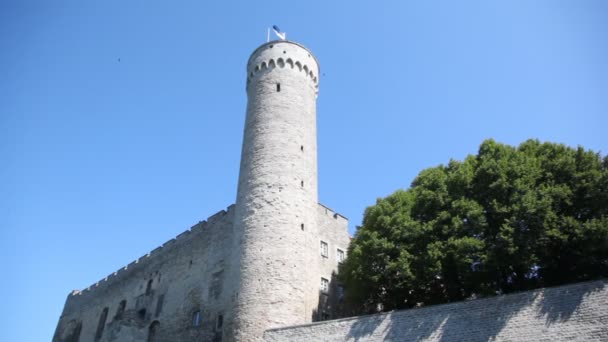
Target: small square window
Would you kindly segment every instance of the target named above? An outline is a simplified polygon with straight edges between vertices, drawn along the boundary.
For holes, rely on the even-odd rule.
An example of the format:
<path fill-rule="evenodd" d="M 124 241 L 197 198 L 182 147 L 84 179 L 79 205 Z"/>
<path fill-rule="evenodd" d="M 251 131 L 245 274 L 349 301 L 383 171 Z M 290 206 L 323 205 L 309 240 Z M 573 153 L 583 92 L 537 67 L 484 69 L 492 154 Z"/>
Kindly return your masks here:
<path fill-rule="evenodd" d="M 196 326 L 194 327 L 200 326 L 201 322 L 201 315 L 200 311 L 194 311 L 192 315 L 192 326 Z"/>
<path fill-rule="evenodd" d="M 344 250 L 340 249 L 337 249 L 337 255 L 336 255 L 338 263 L 342 263 L 345 259 L 345 254 Z"/>
<path fill-rule="evenodd" d="M 327 258 L 328 256 L 328 244 L 326 242 L 322 241 L 320 243 L 320 252 L 322 256 Z"/>
<path fill-rule="evenodd" d="M 321 278 L 320 289 L 323 292 L 328 292 L 329 290 L 329 280 L 325 278 Z"/>

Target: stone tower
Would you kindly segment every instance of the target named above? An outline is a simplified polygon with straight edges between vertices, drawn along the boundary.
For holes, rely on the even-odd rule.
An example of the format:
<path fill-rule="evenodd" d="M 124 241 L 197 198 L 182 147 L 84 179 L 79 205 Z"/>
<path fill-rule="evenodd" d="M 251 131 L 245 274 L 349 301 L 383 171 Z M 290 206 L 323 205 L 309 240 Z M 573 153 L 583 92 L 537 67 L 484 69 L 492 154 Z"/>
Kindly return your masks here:
<path fill-rule="evenodd" d="M 260 341 L 265 330 L 270 328 L 310 322 L 318 301 L 318 267 L 315 259 L 318 248 L 317 210 L 318 204 L 317 173 L 316 100 L 318 89 L 319 65 L 310 51 L 298 43 L 287 41 L 273 41 L 262 45 L 253 52 L 247 63 L 247 107 L 234 224 L 240 256 L 239 260 L 240 282 L 235 296 L 234 337 L 237 341 Z"/>

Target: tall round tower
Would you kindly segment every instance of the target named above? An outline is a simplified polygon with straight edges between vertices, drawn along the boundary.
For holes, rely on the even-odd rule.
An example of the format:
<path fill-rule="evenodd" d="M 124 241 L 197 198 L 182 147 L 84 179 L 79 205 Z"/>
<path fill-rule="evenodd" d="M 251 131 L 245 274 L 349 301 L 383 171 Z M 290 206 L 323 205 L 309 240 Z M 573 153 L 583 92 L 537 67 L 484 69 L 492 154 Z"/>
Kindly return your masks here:
<path fill-rule="evenodd" d="M 310 51 L 298 43 L 287 41 L 273 41 L 262 45 L 253 52 L 247 64 L 247 107 L 235 215 L 235 230 L 240 239 L 240 282 L 236 296 L 233 326 L 235 341 L 261 341 L 264 330 L 276 327 L 310 322 L 316 305 L 315 298 L 318 294 L 317 267 L 312 257 L 318 248 L 316 217 L 318 201 L 317 176 L 316 100 L 318 89 L 319 65 Z"/>

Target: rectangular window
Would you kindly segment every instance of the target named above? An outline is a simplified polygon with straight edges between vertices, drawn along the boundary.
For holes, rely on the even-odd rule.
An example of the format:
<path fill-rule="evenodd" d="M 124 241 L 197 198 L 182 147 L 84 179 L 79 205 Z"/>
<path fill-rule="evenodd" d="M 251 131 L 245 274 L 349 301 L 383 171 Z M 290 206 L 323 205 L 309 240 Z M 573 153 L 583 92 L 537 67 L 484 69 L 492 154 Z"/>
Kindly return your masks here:
<path fill-rule="evenodd" d="M 164 294 L 163 294 L 159 296 L 157 300 L 157 304 L 155 313 L 155 317 L 158 317 L 160 314 L 162 310 L 164 299 Z"/>
<path fill-rule="evenodd" d="M 221 314 L 220 313 L 217 317 L 216 326 L 216 330 L 221 330 L 223 325 L 223 315 Z"/>
<path fill-rule="evenodd" d="M 320 289 L 323 292 L 328 292 L 329 290 L 329 280 L 325 278 L 321 278 Z"/>
<path fill-rule="evenodd" d="M 344 297 L 344 287 L 342 285 L 338 285 L 336 289 L 338 299 L 340 300 L 338 301 L 342 301 Z"/>
<path fill-rule="evenodd" d="M 200 311 L 194 311 L 192 315 L 192 326 L 200 326 L 201 320 L 201 315 Z"/>
<path fill-rule="evenodd" d="M 326 242 L 322 241 L 320 243 L 320 252 L 322 256 L 327 258 L 328 256 L 328 244 Z"/>
<path fill-rule="evenodd" d="M 338 263 L 342 263 L 345 259 L 345 252 L 341 249 L 337 249 L 337 259 Z"/>

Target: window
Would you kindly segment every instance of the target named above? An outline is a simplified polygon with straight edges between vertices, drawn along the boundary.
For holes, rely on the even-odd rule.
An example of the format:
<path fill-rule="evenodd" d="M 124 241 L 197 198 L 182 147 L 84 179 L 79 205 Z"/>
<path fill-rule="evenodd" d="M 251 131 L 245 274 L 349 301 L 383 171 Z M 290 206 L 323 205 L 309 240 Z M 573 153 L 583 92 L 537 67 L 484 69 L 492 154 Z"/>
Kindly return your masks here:
<path fill-rule="evenodd" d="M 322 256 L 327 258 L 328 256 L 328 244 L 326 242 L 322 241 L 320 243 L 320 252 Z"/>
<path fill-rule="evenodd" d="M 126 304 L 126 300 L 122 300 L 119 304 L 115 317 L 117 318 L 121 318 L 125 310 Z"/>
<path fill-rule="evenodd" d="M 336 288 L 337 296 L 340 302 L 341 301 L 342 301 L 344 297 L 344 287 L 342 285 L 338 285 Z"/>
<path fill-rule="evenodd" d="M 142 309 L 138 311 L 138 315 L 139 319 L 144 320 L 146 318 L 146 314 L 147 312 L 145 308 L 143 309 Z"/>
<path fill-rule="evenodd" d="M 281 83 L 277 83 L 276 86 L 277 92 L 280 92 L 281 91 L 280 84 Z"/>
<path fill-rule="evenodd" d="M 222 291 L 223 283 L 223 270 L 218 271 L 212 274 L 212 278 L 210 286 L 209 285 L 208 295 L 210 299 L 218 299 L 220 296 Z"/>
<path fill-rule="evenodd" d="M 222 328 L 223 324 L 223 316 L 224 315 L 220 314 L 217 316 L 216 325 L 216 330 L 220 330 Z"/>
<path fill-rule="evenodd" d="M 150 279 L 147 284 L 146 290 L 145 294 L 150 296 L 152 287 L 153 279 Z"/>
<path fill-rule="evenodd" d="M 159 328 L 160 330 L 160 325 L 159 321 L 155 321 L 150 324 L 148 331 L 148 337 L 147 341 L 150 342 L 154 342 L 159 341 L 158 334 Z"/>
<path fill-rule="evenodd" d="M 200 311 L 194 311 L 192 315 L 192 326 L 200 326 L 201 320 L 201 315 Z"/>
<path fill-rule="evenodd" d="M 338 248 L 337 251 L 337 259 L 338 263 L 342 263 L 345 259 L 345 252 L 341 249 Z"/>
<path fill-rule="evenodd" d="M 157 302 L 155 314 L 155 317 L 158 317 L 160 314 L 161 313 L 164 301 L 164 294 L 163 294 L 158 297 Z"/>
<path fill-rule="evenodd" d="M 108 313 L 108 307 L 104 308 L 101 314 L 95 336 L 95 341 L 99 341 L 101 338 L 103 334 L 104 329 Z"/>
<path fill-rule="evenodd" d="M 320 289 L 323 292 L 328 292 L 329 290 L 329 280 L 325 278 L 321 278 Z"/>

